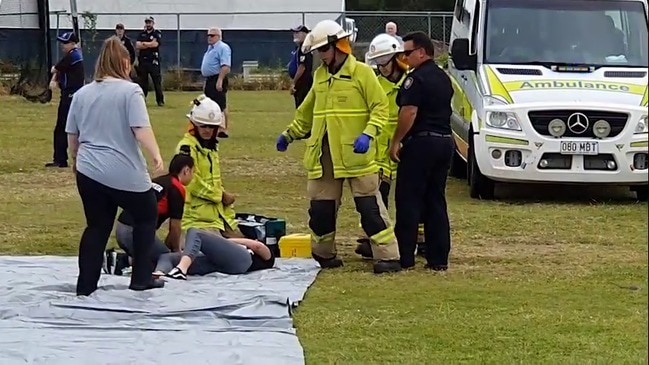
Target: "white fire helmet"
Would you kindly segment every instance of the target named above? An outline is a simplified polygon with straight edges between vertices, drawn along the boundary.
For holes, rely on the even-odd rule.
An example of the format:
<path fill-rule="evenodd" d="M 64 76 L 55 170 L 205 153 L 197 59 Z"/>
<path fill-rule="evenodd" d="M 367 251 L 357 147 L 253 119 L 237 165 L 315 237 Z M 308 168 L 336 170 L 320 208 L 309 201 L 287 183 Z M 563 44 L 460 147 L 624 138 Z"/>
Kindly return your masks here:
<path fill-rule="evenodd" d="M 369 52 L 366 52 L 365 55 L 365 64 L 367 64 L 371 67 L 376 70 L 377 69 L 377 65 L 374 63 L 370 61 L 369 56 Z"/>
<path fill-rule="evenodd" d="M 366 57 L 366 62 L 371 66 L 379 66 L 387 64 L 395 55 L 404 52 L 403 44 L 394 36 L 387 34 L 380 34 L 373 39 L 370 44 L 369 50 Z"/>
<path fill-rule="evenodd" d="M 333 20 L 323 20 L 316 25 L 306 37 L 302 47 L 302 52 L 307 53 L 312 52 L 325 45 L 334 43 L 338 40 L 349 37 L 354 33 L 343 30 L 345 29 L 340 24 Z"/>
<path fill-rule="evenodd" d="M 222 126 L 224 120 L 223 113 L 219 106 L 216 102 L 204 95 L 201 95 L 192 101 L 193 106 L 190 112 L 187 116 L 192 123 L 199 125 L 203 125 Z"/>

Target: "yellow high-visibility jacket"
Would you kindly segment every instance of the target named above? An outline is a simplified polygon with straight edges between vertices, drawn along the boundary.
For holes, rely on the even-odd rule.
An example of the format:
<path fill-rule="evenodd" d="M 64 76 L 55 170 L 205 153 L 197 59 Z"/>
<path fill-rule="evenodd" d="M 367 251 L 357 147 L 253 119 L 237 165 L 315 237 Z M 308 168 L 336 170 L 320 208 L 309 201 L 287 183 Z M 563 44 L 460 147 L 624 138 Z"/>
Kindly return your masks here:
<path fill-rule="evenodd" d="M 388 120 L 389 112 L 389 101 L 372 69 L 367 65 L 358 61 L 350 54 L 342 67 L 335 75 L 330 74 L 326 66 L 322 65 L 314 71 L 314 84 L 300 107 L 296 110 L 294 120 L 288 127 L 284 134 L 290 142 L 294 140 L 303 138 L 311 131 L 311 135 L 306 141 L 306 149 L 303 162 L 308 174 L 308 179 L 317 179 L 322 177 L 321 155 L 323 138 L 327 135 L 333 166 L 334 178 L 349 178 L 358 177 L 377 172 L 379 168 L 376 162 L 376 140 Z M 354 142 L 363 132 L 372 138 L 369 151 L 363 154 L 353 153 Z"/>
<path fill-rule="evenodd" d="M 389 155 L 391 141 L 397 126 L 399 112 L 399 108 L 397 104 L 397 94 L 402 84 L 406 77 L 406 72 L 396 84 L 380 74 L 376 76 L 389 101 L 389 118 L 380 135 L 378 136 L 376 145 L 377 149 L 377 163 L 379 168 L 383 170 L 383 175 L 394 179 L 396 176 L 397 163 L 393 162 Z"/>
<path fill-rule="evenodd" d="M 225 207 L 222 202 L 223 187 L 222 183 L 218 151 L 202 147 L 197 139 L 187 132 L 176 148 L 176 153 L 180 152 L 183 146 L 188 146 L 195 165 L 193 179 L 186 188 L 186 197 L 182 222 L 182 229 L 195 228 L 207 228 L 225 230 L 227 225 L 233 230 L 237 229 L 237 223 L 235 219 L 235 212 L 232 206 Z"/>

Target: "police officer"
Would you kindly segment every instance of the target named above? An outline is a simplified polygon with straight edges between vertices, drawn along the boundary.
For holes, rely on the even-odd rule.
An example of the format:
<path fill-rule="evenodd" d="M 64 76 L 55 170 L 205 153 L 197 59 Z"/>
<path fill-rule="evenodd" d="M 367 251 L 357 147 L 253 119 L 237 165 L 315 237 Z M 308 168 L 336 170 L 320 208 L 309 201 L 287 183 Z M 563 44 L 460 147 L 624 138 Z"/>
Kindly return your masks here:
<path fill-rule="evenodd" d="M 370 67 L 356 59 L 352 54 L 350 39 L 351 33 L 347 32 L 336 21 L 324 20 L 317 24 L 307 36 L 303 46 L 303 52 L 317 51 L 323 63 L 314 73 L 314 84 L 301 105 L 296 111 L 294 120 L 277 139 L 277 151 L 285 151 L 291 141 L 304 138 L 310 131 L 311 135 L 307 140 L 304 162 L 308 177 L 307 192 L 310 200 L 309 225 L 311 232 L 312 256 L 324 268 L 342 267 L 343 263 L 337 255 L 335 240 L 337 213 L 342 196 L 343 183 L 347 181 L 351 188 L 357 210 L 360 214 L 363 228 L 372 243 L 375 273 L 395 272 L 400 270 L 398 246 L 388 214 L 379 192 L 378 166 L 376 162 L 375 138 L 380 134 L 389 116 L 389 104 L 386 95 Z"/>
<path fill-rule="evenodd" d="M 135 61 L 136 53 L 133 45 L 131 40 L 125 33 L 125 28 L 123 24 L 122 23 L 118 23 L 117 25 L 116 23 L 115 31 L 116 35 L 121 41 L 125 48 L 128 50 L 130 58 L 131 63 L 132 65 Z"/>
<path fill-rule="evenodd" d="M 136 47 L 139 51 L 137 72 L 140 86 L 144 92 L 145 98 L 148 94 L 148 81 L 150 76 L 153 82 L 156 96 L 156 101 L 158 106 L 164 106 L 164 97 L 161 82 L 162 82 L 161 75 L 159 47 L 160 47 L 162 35 L 160 31 L 154 28 L 154 17 L 149 17 L 145 19 L 145 28 L 138 36 L 136 40 Z"/>
<path fill-rule="evenodd" d="M 313 70 L 313 55 L 309 52 L 302 52 L 302 46 L 306 36 L 309 32 L 309 29 L 305 25 L 300 25 L 291 29 L 293 32 L 293 40 L 297 47 L 292 62 L 295 62 L 295 74 L 290 76 L 292 77 L 292 81 L 290 89 L 291 94 L 294 96 L 295 104 L 295 108 L 298 108 L 306 97 L 313 83 L 313 78 L 312 74 Z"/>
<path fill-rule="evenodd" d="M 421 217 L 423 218 L 426 247 L 425 254 L 428 268 L 437 271 L 447 270 L 450 247 L 450 230 L 445 193 L 447 177 L 454 145 L 451 135 L 450 117 L 453 91 L 450 79 L 442 69 L 434 63 L 434 47 L 431 39 L 424 32 L 413 32 L 403 37 L 405 60 L 413 70 L 405 79 L 400 89 L 397 102 L 400 108 L 398 122 L 390 149 L 390 155 L 393 161 L 398 162 L 395 195 L 396 217 L 395 233 L 398 239 L 402 268 L 412 268 L 415 264 L 415 249 L 417 241 L 417 227 Z"/>
<path fill-rule="evenodd" d="M 67 118 L 72 100 L 73 94 L 83 86 L 85 78 L 84 70 L 83 57 L 81 51 L 77 46 L 78 38 L 76 34 L 72 32 L 67 32 L 58 36 L 57 39 L 60 43 L 64 54 L 63 58 L 51 69 L 52 77 L 50 84 L 50 90 L 58 86 L 61 91 L 56 123 L 53 134 L 53 142 L 54 148 L 53 161 L 44 165 L 47 167 L 68 167 L 68 156 L 67 151 L 68 145 L 67 134 L 65 130 Z"/>

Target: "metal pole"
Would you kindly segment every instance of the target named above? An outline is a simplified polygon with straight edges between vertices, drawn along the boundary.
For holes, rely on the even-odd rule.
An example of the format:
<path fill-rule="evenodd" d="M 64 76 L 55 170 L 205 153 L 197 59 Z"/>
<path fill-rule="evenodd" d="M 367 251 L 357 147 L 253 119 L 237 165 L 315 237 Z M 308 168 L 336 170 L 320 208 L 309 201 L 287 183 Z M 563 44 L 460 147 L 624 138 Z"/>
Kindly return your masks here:
<path fill-rule="evenodd" d="M 448 44 L 447 34 L 446 20 L 447 16 L 445 15 L 442 16 L 443 34 L 443 38 L 444 36 L 443 42 L 446 44 Z"/>
<path fill-rule="evenodd" d="M 301 15 L 302 17 L 302 25 L 305 25 L 306 27 L 306 16 L 304 12 L 303 11 Z"/>
<path fill-rule="evenodd" d="M 432 21 L 431 16 L 432 16 L 430 12 L 427 12 L 427 21 L 428 35 L 431 39 L 433 38 L 432 31 Z"/>
<path fill-rule="evenodd" d="M 58 37 L 60 30 L 60 12 L 57 11 L 56 14 L 56 36 Z M 57 41 L 56 52 L 55 50 L 56 57 L 57 63 L 58 61 L 60 56 L 58 43 Z"/>
<path fill-rule="evenodd" d="M 181 16 L 179 12 L 177 15 L 176 13 L 177 19 L 177 68 L 178 72 L 180 72 L 181 64 L 181 25 L 180 20 Z"/>

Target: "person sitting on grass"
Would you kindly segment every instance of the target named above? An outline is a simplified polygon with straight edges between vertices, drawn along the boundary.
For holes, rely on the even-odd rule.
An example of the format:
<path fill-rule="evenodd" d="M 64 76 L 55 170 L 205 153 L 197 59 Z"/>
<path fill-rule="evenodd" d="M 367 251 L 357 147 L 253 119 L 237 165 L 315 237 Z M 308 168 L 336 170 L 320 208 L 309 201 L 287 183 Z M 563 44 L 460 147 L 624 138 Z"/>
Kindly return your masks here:
<path fill-rule="evenodd" d="M 233 275 L 272 268 L 275 262 L 275 258 L 270 249 L 263 243 L 255 240 L 244 238 L 226 238 L 213 232 L 201 229 L 191 228 L 186 233 L 185 247 L 183 253 L 168 253 L 161 255 L 153 276 L 164 276 L 175 279 L 186 280 L 188 275 L 204 275 L 217 272 Z"/>
<path fill-rule="evenodd" d="M 185 203 L 185 210 L 182 222 L 182 228 L 185 232 L 190 228 L 197 228 L 211 231 L 228 238 L 239 238 L 243 237 L 238 228 L 233 207 L 235 199 L 234 195 L 226 192 L 223 186 L 219 160 L 217 135 L 218 129 L 223 123 L 223 114 L 218 104 L 204 95 L 193 100 L 193 108 L 187 116 L 190 124 L 189 129 L 177 146 L 178 153 L 188 154 L 195 160 L 194 179 L 186 186 L 187 196 Z"/>
<path fill-rule="evenodd" d="M 181 251 L 181 221 L 183 217 L 185 200 L 185 186 L 192 182 L 194 167 L 194 161 L 191 156 L 184 154 L 178 154 L 173 157 L 170 163 L 168 174 L 152 179 L 152 188 L 155 192 L 157 199 L 157 211 L 158 215 L 156 229 L 160 228 L 165 221 L 169 221 L 169 230 L 164 242 L 157 237 L 151 252 L 151 258 L 155 265 L 158 260 L 159 256 L 165 253 Z M 126 254 L 117 254 L 117 261 L 115 265 L 115 274 L 120 275 L 124 269 L 130 265 L 130 260 L 133 250 L 133 219 L 127 211 L 122 211 L 117 220 L 115 234 L 118 245 Z"/>

